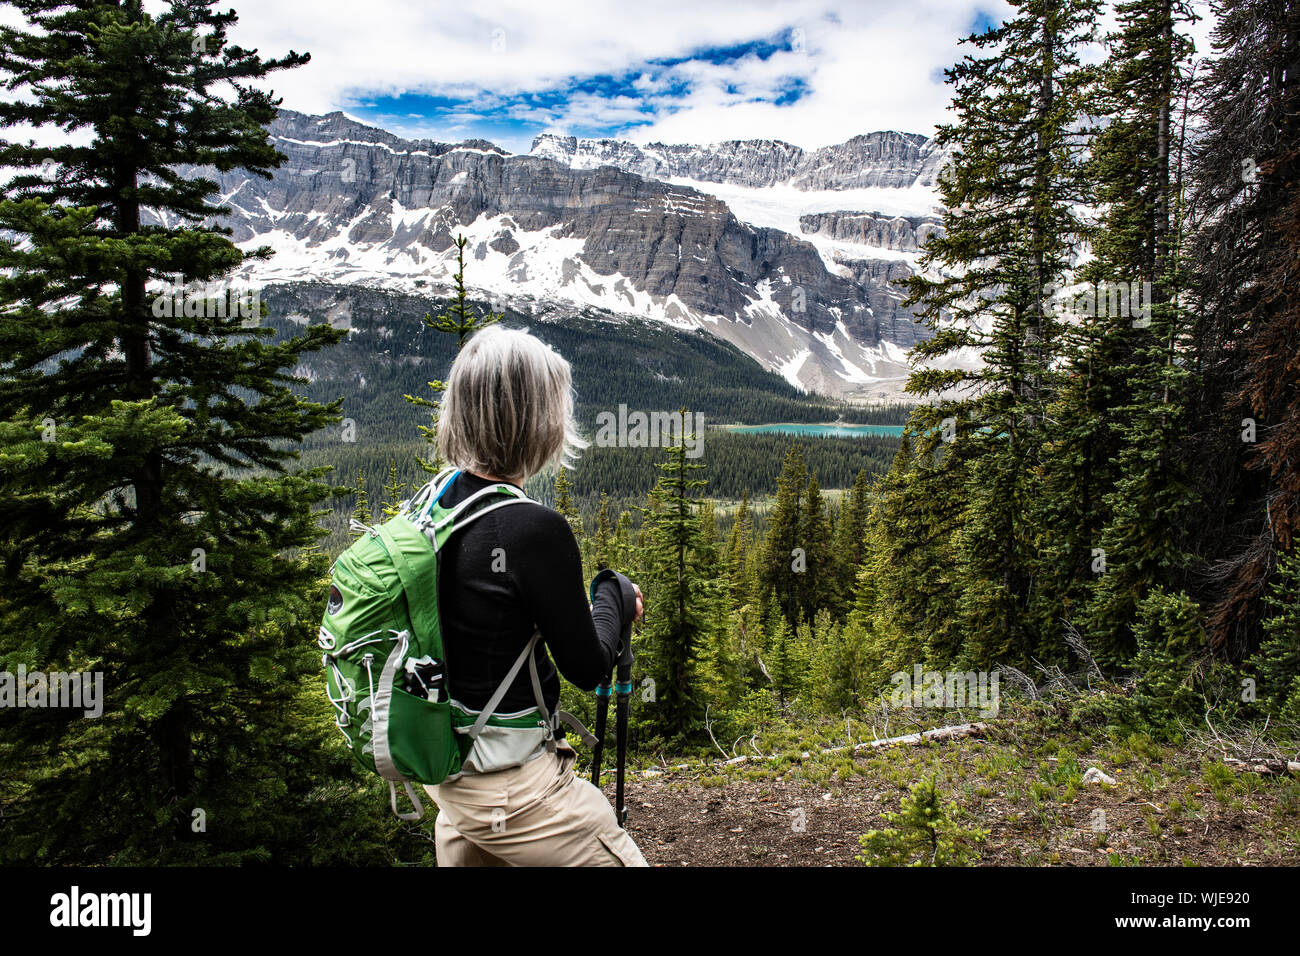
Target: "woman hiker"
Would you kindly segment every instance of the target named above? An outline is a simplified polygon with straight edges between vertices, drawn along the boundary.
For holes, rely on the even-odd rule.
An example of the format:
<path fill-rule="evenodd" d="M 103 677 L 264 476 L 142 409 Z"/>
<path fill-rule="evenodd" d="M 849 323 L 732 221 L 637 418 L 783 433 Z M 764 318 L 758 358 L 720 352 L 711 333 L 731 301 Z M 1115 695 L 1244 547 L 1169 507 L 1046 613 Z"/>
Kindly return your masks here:
<path fill-rule="evenodd" d="M 580 551 L 565 517 L 532 501 L 484 514 L 448 540 L 441 555 L 439 595 L 449 695 L 454 707 L 472 717 L 484 709 L 535 632 L 541 635 L 532 655 L 547 714 L 556 714 L 561 688 L 557 671 L 582 690 L 592 690 L 609 677 L 618 653 L 626 614 L 641 618 L 644 604 L 636 587 L 636 608 L 623 610 L 619 582 L 610 576 L 598 581 L 592 604 L 585 599 Z M 599 789 L 572 773 L 577 755 L 560 730 L 550 742 L 538 723 L 533 675 L 523 666 L 467 754 L 461 776 L 426 789 L 440 810 L 434 825 L 439 866 L 647 866 L 644 857 Z M 444 394 L 436 432 L 440 455 L 458 471 L 440 501 L 450 508 L 496 482 L 522 486 L 527 478 L 586 447 L 574 424 L 570 364 L 530 333 L 491 326 L 473 335 L 455 360 Z"/>

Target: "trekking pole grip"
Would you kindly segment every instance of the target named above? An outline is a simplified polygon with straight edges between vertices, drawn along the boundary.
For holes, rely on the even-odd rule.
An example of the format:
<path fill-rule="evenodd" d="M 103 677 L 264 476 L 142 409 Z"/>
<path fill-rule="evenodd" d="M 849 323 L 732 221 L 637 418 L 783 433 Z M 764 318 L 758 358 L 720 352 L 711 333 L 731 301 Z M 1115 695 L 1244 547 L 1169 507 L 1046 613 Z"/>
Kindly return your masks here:
<path fill-rule="evenodd" d="M 614 580 L 617 585 L 620 605 L 620 644 L 616 661 L 619 681 L 624 682 L 630 680 L 631 668 L 635 658 L 631 643 L 632 626 L 636 617 L 636 603 L 637 597 L 635 585 L 624 575 L 609 568 L 601 570 L 593 579 L 590 588 L 590 600 L 594 602 L 597 589 L 605 580 Z"/>

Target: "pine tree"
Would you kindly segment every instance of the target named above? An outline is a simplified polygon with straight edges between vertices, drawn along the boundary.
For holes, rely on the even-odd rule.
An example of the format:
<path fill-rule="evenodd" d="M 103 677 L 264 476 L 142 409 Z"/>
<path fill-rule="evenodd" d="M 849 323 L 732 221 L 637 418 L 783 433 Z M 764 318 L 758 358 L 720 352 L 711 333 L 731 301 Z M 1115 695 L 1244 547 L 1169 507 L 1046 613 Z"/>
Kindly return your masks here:
<path fill-rule="evenodd" d="M 806 543 L 804 539 L 803 497 L 808 476 L 805 468 L 802 444 L 792 445 L 784 460 L 781 474 L 778 478 L 776 500 L 768 520 L 768 532 L 763 545 L 759 575 L 764 590 L 774 592 L 787 623 L 793 624 L 798 618 L 802 585 L 800 576 L 806 566 Z"/>
<path fill-rule="evenodd" d="M 266 135 L 279 103 L 253 85 L 274 72 L 307 62 L 304 54 L 269 61 L 227 42 L 236 17 L 200 0 L 172 3 L 154 17 L 137 2 L 17 0 L 31 28 L 0 28 L 0 68 L 24 95 L 0 105 L 0 129 L 23 123 L 83 134 L 61 145 L 0 144 L 0 166 L 24 170 L 7 184 L 0 210 L 0 557 L 5 573 L 0 605 L 0 656 L 5 666 L 102 673 L 104 720 L 21 712 L 5 734 L 6 819 L 22 819 L 21 836 L 8 827 L 1 858 L 58 862 L 137 863 L 306 859 L 306 829 L 324 823 L 305 795 L 326 772 L 309 732 L 293 724 L 303 679 L 318 674 L 310 643 L 321 611 L 318 505 L 337 491 L 319 481 L 328 469 L 290 470 L 303 436 L 337 421 L 342 398 L 327 406 L 300 400 L 289 387 L 302 356 L 338 341 L 342 333 L 318 324 L 296 338 L 270 344 L 258 297 L 235 292 L 225 276 L 268 249 L 243 254 L 211 220 L 230 211 L 211 202 L 219 187 L 204 171 L 242 169 L 264 177 L 283 160 Z M 210 821 L 206 834 L 191 825 L 200 808 Z M 188 283 L 177 295 L 157 284 Z"/>
<path fill-rule="evenodd" d="M 424 326 L 434 331 L 456 336 L 458 353 L 473 333 L 501 320 L 505 316 L 495 313 L 475 314 L 470 307 L 465 280 L 464 250 L 468 240 L 461 234 L 454 239 L 457 250 L 457 270 L 452 277 L 454 292 L 446 310 L 436 316 L 424 315 Z M 408 403 L 430 409 L 431 424 L 418 426 L 427 443 L 436 447 L 437 418 L 441 403 L 439 397 L 445 390 L 447 384 L 439 379 L 427 384 L 436 397 L 428 398 L 406 394 L 404 398 Z M 431 459 L 416 458 L 422 469 L 428 473 L 437 473 L 445 465 L 436 451 Z"/>
<path fill-rule="evenodd" d="M 1079 49 L 1090 40 L 1097 14 L 1098 0 L 1018 0 L 1007 22 L 966 40 L 984 54 L 969 55 L 946 73 L 954 92 L 955 123 L 939 127 L 938 144 L 953 150 L 953 161 L 940 177 L 945 233 L 928 241 L 920 272 L 909 280 L 908 305 L 917 305 L 936 336 L 913 349 L 916 359 L 940 359 L 962 348 L 982 348 L 982 367 L 974 371 L 937 367 L 913 372 L 907 390 L 937 396 L 961 386 L 970 397 L 945 403 L 945 412 L 956 423 L 954 443 L 968 446 L 956 455 L 970 463 L 969 514 L 958 540 L 962 621 L 974 637 L 967 650 L 981 664 L 1004 658 L 1022 661 L 1043 650 L 1044 629 L 1030 605 L 1038 558 L 1037 529 L 1028 517 L 1040 496 L 1045 414 L 1059 384 L 1060 323 L 1049 297 L 1069 279 L 1073 246 L 1083 230 L 1077 205 L 1088 198 L 1081 171 L 1087 135 L 1082 123 L 1090 71 L 1080 66 Z"/>
<path fill-rule="evenodd" d="M 1195 236 L 1191 286 L 1197 303 L 1190 361 L 1198 371 L 1197 397 L 1187 419 L 1193 438 L 1183 453 L 1197 466 L 1195 484 L 1206 490 L 1207 507 L 1197 516 L 1195 545 L 1210 573 L 1205 598 L 1209 639 L 1216 651 L 1240 657 L 1259 645 L 1266 596 L 1280 555 L 1293 549 L 1300 529 L 1300 289 L 1294 279 L 1300 252 L 1300 52 L 1300 7 L 1284 0 L 1243 0 L 1222 6 L 1212 37 L 1217 55 L 1211 60 L 1201 94 L 1204 135 L 1197 140 L 1192 168 L 1198 211 L 1204 224 Z"/>
<path fill-rule="evenodd" d="M 701 558 L 696 492 L 707 484 L 704 479 L 692 476 L 705 466 L 686 457 L 685 435 L 682 443 L 668 448 L 666 460 L 659 465 L 662 474 L 651 493 L 652 505 L 645 513 L 647 585 L 644 589 L 650 601 L 645 632 L 650 642 L 650 660 L 658 692 L 653 724 L 662 735 L 679 743 L 687 740 L 704 725 L 695 686 L 701 638 L 708 626 L 708 594 L 703 585 L 713 571 Z"/>

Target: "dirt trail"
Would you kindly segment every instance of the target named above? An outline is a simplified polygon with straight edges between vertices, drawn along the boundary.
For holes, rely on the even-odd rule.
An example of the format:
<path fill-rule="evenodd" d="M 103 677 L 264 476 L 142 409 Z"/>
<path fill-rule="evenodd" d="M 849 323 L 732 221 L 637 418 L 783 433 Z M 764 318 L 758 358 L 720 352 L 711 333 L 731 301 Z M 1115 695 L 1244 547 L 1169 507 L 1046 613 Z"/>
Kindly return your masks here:
<path fill-rule="evenodd" d="M 628 828 L 652 866 L 857 866 L 860 833 L 888 826 L 882 815 L 896 810 L 909 785 L 940 765 L 945 795 L 964 809 L 963 825 L 987 829 L 980 865 L 1300 865 L 1300 844 L 1292 808 L 1300 783 L 1278 778 L 1222 801 L 1201 781 L 1200 755 L 1172 753 L 1159 767 L 1172 774 L 1154 786 L 1146 768 L 1127 768 L 1115 787 L 1084 786 L 1043 795 L 1038 759 L 1017 748 L 977 738 L 855 755 L 850 773 L 842 766 L 825 782 L 809 781 L 798 766 L 757 779 L 755 771 L 669 770 L 651 777 L 628 775 Z M 1026 764 L 989 771 L 990 756 L 1005 761 L 1009 753 Z M 1098 810 L 1104 814 L 1104 836 L 1097 830 Z M 613 798 L 612 780 L 604 790 Z"/>

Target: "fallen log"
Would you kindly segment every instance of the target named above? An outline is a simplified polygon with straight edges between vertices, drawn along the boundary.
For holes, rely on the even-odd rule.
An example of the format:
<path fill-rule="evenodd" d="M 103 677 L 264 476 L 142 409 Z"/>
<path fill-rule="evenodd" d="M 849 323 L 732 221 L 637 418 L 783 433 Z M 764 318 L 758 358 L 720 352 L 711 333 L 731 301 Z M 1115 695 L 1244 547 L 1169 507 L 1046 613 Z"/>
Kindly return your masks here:
<path fill-rule="evenodd" d="M 1300 773 L 1300 761 L 1285 761 L 1280 759 L 1258 758 L 1247 761 L 1225 756 L 1222 761 L 1224 765 L 1237 772 L 1254 772 L 1262 774 L 1291 773 Z"/>
<path fill-rule="evenodd" d="M 860 751 L 898 745 L 915 745 L 927 741 L 960 739 L 978 735 L 989 726 L 983 722 L 972 722 L 956 725 L 952 725 L 909 734 L 863 742 L 855 745 L 820 749 L 819 754 L 833 754 L 851 750 L 855 753 Z M 712 766 L 730 766 L 758 760 L 775 760 L 780 758 L 780 754 L 754 756 L 742 755 L 712 764 Z M 690 765 L 682 764 L 665 768 L 642 771 L 641 776 L 657 776 L 668 770 L 690 769 Z M 799 759 L 809 759 L 811 752 L 803 751 Z"/>
<path fill-rule="evenodd" d="M 864 742 L 854 746 L 854 751 L 876 748 L 900 744 L 917 744 L 929 740 L 950 740 L 976 736 L 987 728 L 987 724 L 983 722 L 958 724 L 895 737 Z M 835 748 L 832 752 L 846 748 Z"/>

